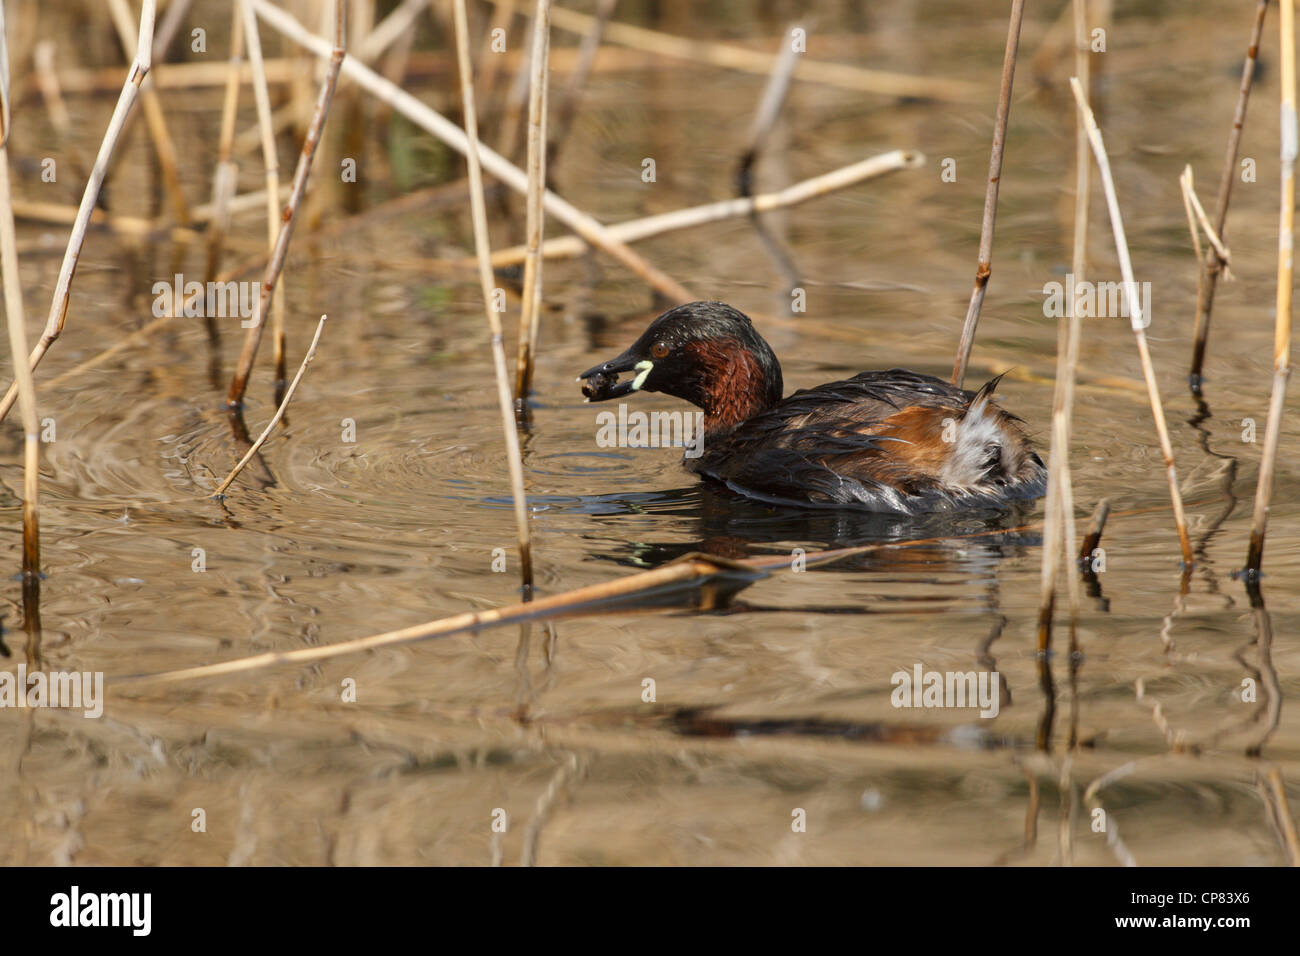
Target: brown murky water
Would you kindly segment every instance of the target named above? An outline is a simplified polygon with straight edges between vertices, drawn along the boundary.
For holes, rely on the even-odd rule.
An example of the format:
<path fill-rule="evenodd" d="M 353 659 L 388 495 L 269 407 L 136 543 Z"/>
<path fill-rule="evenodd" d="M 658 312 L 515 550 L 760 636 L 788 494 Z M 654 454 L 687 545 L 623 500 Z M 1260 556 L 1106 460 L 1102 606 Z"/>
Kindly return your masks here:
<path fill-rule="evenodd" d="M 1236 280 L 1219 287 L 1204 421 L 1185 389 L 1196 281 L 1177 178 L 1188 161 L 1211 203 L 1250 23 L 1240 3 L 1117 5 L 1096 91 L 1139 280 L 1151 282 L 1151 340 L 1200 561 L 1184 596 L 1165 481 L 1128 322 L 1099 318 L 1086 325 L 1072 458 L 1081 526 L 1102 496 L 1116 509 L 1104 537 L 1105 566 L 1078 622 L 1084 657 L 1072 692 L 1065 653 L 1053 660 L 1057 699 L 1051 752 L 1033 747 L 1046 705 L 1033 650 L 1040 561 L 1040 513 L 915 521 L 842 513 L 802 514 L 726 499 L 697 485 L 672 450 L 598 448 L 595 407 L 582 405 L 574 374 L 625 347 L 655 312 L 647 291 L 607 259 L 548 264 L 535 416 L 525 460 L 539 592 L 553 595 L 704 549 L 736 557 L 939 535 L 942 543 L 886 551 L 756 582 L 728 612 L 621 614 L 542 627 L 485 631 L 324 662 L 176 685 L 112 687 L 112 678 L 334 642 L 517 600 L 515 539 L 487 339 L 474 275 L 437 272 L 428 263 L 473 248 L 467 214 L 429 206 L 314 237 L 305 226 L 295 238 L 286 274 L 292 367 L 322 311 L 331 315 L 318 355 L 265 457 L 275 485 L 247 470 L 222 506 L 203 497 L 240 456 L 219 403 L 241 339 L 234 319 L 221 320 L 223 387 L 213 388 L 202 322 L 186 319 L 53 387 L 46 384 L 151 319 L 152 285 L 176 270 L 201 278 L 203 250 L 92 233 L 77 275 L 67 331 L 39 372 L 40 410 L 57 428 L 42 454 L 43 650 L 48 668 L 105 672 L 111 684 L 102 719 L 55 711 L 0 711 L 0 862 L 47 864 L 478 864 L 520 861 L 531 843 L 546 864 L 1049 864 L 1278 864 L 1286 861 L 1258 781 L 1275 767 L 1300 802 L 1300 729 L 1295 708 L 1300 575 L 1295 414 L 1285 424 L 1263 589 L 1272 643 L 1255 643 L 1264 617 L 1230 573 L 1243 563 L 1260 445 L 1242 440 L 1252 418 L 1262 439 L 1270 372 L 1277 214 L 1276 29 L 1271 17 L 1241 154 L 1257 161 L 1257 182 L 1237 184 L 1228 237 Z M 892 148 L 920 149 L 928 164 L 764 219 L 797 268 L 808 311 L 789 320 L 790 283 L 747 221 L 721 223 L 639 244 L 640 251 L 695 292 L 757 314 L 785 369 L 787 390 L 895 364 L 947 376 L 974 267 L 1005 4 L 814 4 L 808 56 L 974 81 L 988 93 L 975 105 L 891 101 L 797 81 L 757 175 L 771 189 Z M 557 191 L 607 223 L 726 197 L 763 77 L 615 52 L 603 55 L 554 174 Z M 1051 21 L 1031 5 L 1010 127 L 994 262 L 971 378 L 1013 368 L 999 391 L 1045 447 L 1057 324 L 1043 315 L 1043 286 L 1068 271 L 1074 125 L 1065 55 L 1030 66 Z M 361 208 L 462 173 L 462 162 L 402 122 L 353 105 L 343 84 L 320 163 L 323 223 L 339 220 L 343 189 L 359 190 Z M 894 671 L 987 669 L 993 659 L 1011 693 L 997 715 L 891 707 Z M 767 48 L 800 11 L 790 4 L 732 4 L 714 14 L 667 2 L 658 22 L 629 4 L 619 19 Z M 163 91 L 191 203 L 207 201 L 220 105 L 219 88 Z M 37 97 L 15 107 L 16 189 L 23 198 L 75 204 L 82 180 L 40 183 L 39 157 L 66 154 Z M 112 210 L 141 216 L 160 211 L 145 125 L 137 120 L 109 181 Z M 49 301 L 66 228 L 22 223 L 24 293 L 34 333 Z M 18 570 L 22 474 L 18 419 L 4 423 L 6 562 Z M 120 65 L 107 41 L 80 52 L 55 4 L 38 22 L 64 70 Z M 69 95 L 83 155 L 94 151 L 114 98 Z M 1095 197 L 1090 255 L 1094 278 L 1119 280 L 1104 205 Z M 457 94 L 446 66 L 406 82 L 425 102 L 454 113 Z M 268 341 L 249 396 L 248 425 L 257 433 L 272 413 Z M 208 27 L 210 59 L 226 53 L 226 5 L 197 0 L 193 24 Z M 23 657 L 21 588 L 7 583 L 9 670 Z M 261 246 L 265 225 L 258 212 L 237 217 L 231 262 Z M 241 192 L 262 185 L 256 144 L 240 157 Z M 358 185 L 338 186 L 331 173 L 359 142 Z M 519 229 L 494 212 L 494 246 L 517 242 Z M 426 17 L 417 50 L 444 45 Z M 1091 828 L 1098 800 L 1110 816 L 1107 835 Z M 676 408 L 672 399 L 646 395 L 635 408 Z M 238 128 L 256 121 L 246 86 Z M 507 551 L 508 573 L 492 572 L 494 548 Z M 1258 683 L 1258 703 L 1242 702 L 1243 679 Z M 643 158 L 656 160 L 657 182 L 641 182 Z M 943 159 L 956 160 L 957 182 L 940 181 Z M 286 136 L 280 166 L 289 171 L 297 149 Z M 289 51 L 264 27 L 268 55 Z"/>

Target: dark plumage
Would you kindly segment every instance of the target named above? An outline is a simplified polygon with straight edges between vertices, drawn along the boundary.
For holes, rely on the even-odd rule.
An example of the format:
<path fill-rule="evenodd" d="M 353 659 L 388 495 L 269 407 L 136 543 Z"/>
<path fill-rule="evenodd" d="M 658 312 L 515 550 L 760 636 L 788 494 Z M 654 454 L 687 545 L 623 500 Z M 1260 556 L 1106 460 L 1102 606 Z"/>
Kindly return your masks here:
<path fill-rule="evenodd" d="M 665 312 L 622 356 L 584 372 L 584 393 L 592 402 L 617 398 L 638 390 L 664 392 L 684 399 L 704 410 L 703 453 L 685 460 L 687 468 L 744 494 L 767 501 L 826 507 L 851 506 L 906 514 L 997 505 L 1043 495 L 1047 475 L 1019 420 L 991 401 L 998 378 L 972 393 L 934 377 L 900 369 L 872 372 L 796 392 L 783 400 L 780 364 L 744 314 L 720 302 L 696 302 Z M 622 372 L 636 372 L 631 382 L 617 380 Z"/>

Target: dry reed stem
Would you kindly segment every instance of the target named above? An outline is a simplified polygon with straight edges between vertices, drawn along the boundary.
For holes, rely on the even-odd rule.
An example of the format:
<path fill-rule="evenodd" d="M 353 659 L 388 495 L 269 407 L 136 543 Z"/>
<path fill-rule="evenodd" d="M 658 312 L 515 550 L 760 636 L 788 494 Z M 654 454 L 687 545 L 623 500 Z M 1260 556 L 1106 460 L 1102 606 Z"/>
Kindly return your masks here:
<path fill-rule="evenodd" d="M 150 69 L 155 9 L 154 0 L 143 0 L 137 50 L 99 150 L 82 198 L 63 258 L 46 326 L 39 341 L 29 356 L 29 367 L 34 371 L 52 343 L 59 337 L 65 325 L 71 285 L 89 223 L 112 155 L 127 117 L 139 93 L 139 89 Z M 6 416 L 17 398 L 19 386 L 15 380 L 0 403 L 0 421 Z"/>
<path fill-rule="evenodd" d="M 10 346 L 21 403 L 24 437 L 24 471 L 22 576 L 27 587 L 37 586 L 40 572 L 39 514 L 39 417 L 32 373 L 26 362 L 27 346 L 16 235 L 11 205 L 11 192 L 7 144 L 11 127 L 8 56 L 3 8 L 0 8 L 0 152 L 0 275 L 3 279 L 5 312 Z"/>
<path fill-rule="evenodd" d="M 1241 82 L 1221 175 L 1215 213 L 1215 232 L 1221 237 L 1224 233 L 1231 191 L 1237 175 L 1237 158 L 1257 61 L 1258 50 L 1269 0 L 1259 0 L 1257 6 L 1246 58 L 1243 65 Z M 1194 395 L 1200 395 L 1203 378 L 1203 371 L 1213 300 L 1222 263 L 1215 257 L 1207 254 L 1200 267 L 1204 281 L 1199 285 L 1192 360 L 1189 375 L 1189 382 Z"/>
<path fill-rule="evenodd" d="M 1281 177 L 1273 383 L 1256 492 L 1246 570 L 1250 578 L 1257 579 L 1261 568 L 1290 367 L 1290 344 L 1294 251 L 1295 171 L 1297 151 L 1296 78 L 1294 0 L 1280 0 L 1281 57 L 1281 101 L 1280 138 Z"/>
<path fill-rule="evenodd" d="M 175 146 L 169 131 L 157 92 L 152 83 L 142 83 L 140 91 L 141 102 L 166 192 L 177 223 L 183 226 L 190 224 L 188 205 L 180 180 Z M 134 20 L 124 0 L 108 0 L 110 14 L 115 25 L 124 54 L 130 57 L 132 33 L 136 32 Z"/>
<path fill-rule="evenodd" d="M 534 30 L 530 68 L 527 156 L 528 191 L 526 205 L 526 242 L 517 351 L 515 399 L 517 413 L 525 416 L 533 375 L 533 360 L 541 307 L 543 263 L 540 251 L 545 222 L 542 196 L 546 182 L 546 115 L 551 1 L 537 0 L 533 23 Z"/>
<path fill-rule="evenodd" d="M 238 166 L 231 158 L 237 117 L 240 84 L 238 80 L 243 48 L 243 26 L 238 1 L 232 6 L 231 39 L 228 80 L 224 93 L 219 137 L 218 158 L 212 189 L 213 218 L 208 230 L 208 252 L 205 281 L 212 281 L 220 269 L 224 240 L 231 218 L 229 202 L 237 190 Z M 208 316 L 207 321 L 210 338 L 215 343 L 219 337 L 214 317 Z"/>
<path fill-rule="evenodd" d="M 584 240 L 615 258 L 639 278 L 671 300 L 682 304 L 695 298 L 686 288 L 646 261 L 625 244 L 608 235 L 608 229 L 592 217 L 550 191 L 545 191 L 544 200 L 547 213 L 581 236 Z M 463 130 L 399 87 L 352 58 L 343 61 L 342 73 L 417 125 L 463 155 L 469 150 L 468 142 Z M 320 57 L 328 54 L 329 44 L 307 30 L 294 18 L 265 0 L 250 0 L 262 21 Z M 480 142 L 478 152 L 482 168 L 518 193 L 527 194 L 527 174 Z"/>
<path fill-rule="evenodd" d="M 1084 119 L 1090 143 L 1097 162 L 1111 220 L 1123 281 L 1124 298 L 1127 303 L 1165 466 L 1184 565 L 1188 569 L 1195 563 L 1187 530 L 1185 513 L 1179 487 L 1172 448 L 1146 337 L 1138 287 L 1135 281 L 1121 214 L 1104 142 L 1077 77 L 1071 77 L 1070 84 L 1079 110 Z"/>
<path fill-rule="evenodd" d="M 372 63 L 377 59 L 394 43 L 401 37 L 410 33 L 414 28 L 415 20 L 429 4 L 431 0 L 404 0 L 381 21 L 370 30 L 357 46 L 356 56 L 363 62 Z"/>
<path fill-rule="evenodd" d="M 1230 253 L 1223 241 L 1210 223 L 1194 187 L 1194 178 L 1189 164 L 1180 178 L 1185 194 L 1185 199 L 1191 209 L 1196 220 L 1204 231 L 1211 247 L 1214 251 L 1227 281 L 1233 278 L 1230 271 Z"/>
<path fill-rule="evenodd" d="M 344 55 L 346 15 L 346 0 L 335 0 L 335 40 L 310 125 L 301 150 L 294 176 L 290 198 L 284 210 L 274 250 L 262 281 L 262 288 L 252 325 L 248 330 L 227 398 L 227 406 L 238 408 L 242 403 L 265 324 L 264 319 L 287 255 L 287 251 L 314 157 L 330 107 Z M 253 31 L 249 31 L 250 59 L 253 42 Z"/>
<path fill-rule="evenodd" d="M 925 164 L 925 155 L 910 150 L 893 150 L 803 181 L 775 192 L 714 202 L 607 226 L 606 233 L 622 242 L 632 243 L 668 232 L 793 206 L 898 170 L 918 168 Z M 549 260 L 579 257 L 589 251 L 590 246 L 576 235 L 546 239 L 541 246 L 541 255 Z M 524 261 L 528 247 L 521 245 L 495 252 L 492 257 L 493 267 L 513 265 Z"/>
<path fill-rule="evenodd" d="M 912 76 L 883 71 L 865 69 L 848 64 L 811 60 L 805 54 L 798 68 L 800 79 L 856 92 L 898 97 L 915 97 L 969 103 L 978 99 L 979 87 L 966 82 L 932 77 Z M 646 51 L 660 56 L 686 60 L 766 76 L 772 73 L 774 56 L 740 47 L 704 40 L 681 37 L 624 23 L 610 22 L 604 31 L 610 43 Z M 551 15 L 554 27 L 584 36 L 592 27 L 595 17 L 563 8 L 556 8 Z M 490 0 L 499 5 L 507 0 Z"/>
<path fill-rule="evenodd" d="M 981 308 L 991 271 L 991 259 L 998 197 L 1006 132 L 1023 12 L 1024 0 L 1013 0 L 1010 15 L 991 150 L 976 274 L 952 375 L 952 383 L 959 387 L 963 385 L 974 341 Z"/>
<path fill-rule="evenodd" d="M 755 581 L 769 572 L 791 570 L 789 555 L 772 555 L 740 561 L 703 554 L 690 554 L 653 570 L 638 573 L 503 608 L 461 614 L 363 638 L 288 652 L 273 652 L 216 664 L 158 673 L 113 678 L 115 683 L 170 682 L 256 670 L 282 663 L 306 662 L 457 633 L 532 621 L 605 612 L 607 603 L 617 598 L 645 596 L 728 572 L 750 575 Z M 806 567 L 820 567 L 854 556 L 906 547 L 924 547 L 960 540 L 973 540 L 1041 529 L 1038 523 L 1009 528 L 996 528 L 970 534 L 872 543 L 806 554 Z M 1151 514 L 1162 508 L 1134 508 L 1118 514 L 1130 515 Z M 716 595 L 704 594 L 703 607 L 717 607 Z"/>
<path fill-rule="evenodd" d="M 505 61 L 505 55 L 496 53 L 491 50 L 494 32 L 499 29 L 508 36 L 509 28 L 514 18 L 517 0 L 505 0 L 495 6 L 491 22 L 478 57 L 479 69 L 479 80 L 477 86 L 478 98 L 485 104 L 490 104 L 500 66 Z"/>
<path fill-rule="evenodd" d="M 230 485 L 263 445 L 282 418 L 299 383 L 314 358 L 316 350 L 327 316 L 322 314 L 311 343 L 298 371 L 290 384 L 274 415 L 261 434 L 217 489 L 212 493 L 211 497 L 221 497 Z"/>
<path fill-rule="evenodd" d="M 1289 809 L 1283 779 L 1280 771 L 1276 766 L 1268 768 L 1262 775 L 1262 782 L 1271 798 L 1274 818 L 1290 867 L 1300 867 L 1300 840 L 1295 821 Z"/>
<path fill-rule="evenodd" d="M 1192 203 L 1193 178 L 1192 167 L 1188 163 L 1179 178 L 1195 259 L 1197 263 L 1197 294 L 1199 302 L 1204 294 L 1204 289 L 1206 278 L 1205 271 L 1201 266 L 1203 255 L 1197 216 Z"/>
<path fill-rule="evenodd" d="M 256 18 L 246 0 L 237 0 L 248 42 L 250 64 L 253 72 L 253 84 L 265 173 L 266 188 L 267 248 L 274 254 L 281 222 L 279 200 L 279 164 L 269 94 Z M 284 289 L 278 281 L 271 303 L 275 378 L 274 396 L 280 401 L 285 375 L 286 349 L 284 320 L 285 316 Z"/>
<path fill-rule="evenodd" d="M 605 27 L 617 6 L 619 0 L 599 0 L 592 27 L 583 34 L 579 48 L 576 63 L 568 78 L 548 142 L 548 161 L 553 164 L 556 156 L 568 136 L 603 38 Z M 548 55 L 548 71 L 552 70 Z"/>
<path fill-rule="evenodd" d="M 526 599 L 531 597 L 533 582 L 531 538 L 524 483 L 520 444 L 514 418 L 501 320 L 493 305 L 494 286 L 490 260 L 489 239 L 481 169 L 478 160 L 478 133 L 469 45 L 465 0 L 453 0 L 453 13 L 467 136 L 470 146 L 466 152 L 475 243 L 479 266 L 479 276 L 487 322 L 491 335 L 491 345 L 498 400 L 505 440 L 521 563 L 521 579 Z"/>
<path fill-rule="evenodd" d="M 746 148 L 739 161 L 736 175 L 737 193 L 743 197 L 752 196 L 753 182 L 752 171 L 760 150 L 779 116 L 787 95 L 800 54 L 791 38 L 791 30 L 787 29 L 782 41 L 780 52 L 773 62 L 772 69 L 749 130 Z"/>

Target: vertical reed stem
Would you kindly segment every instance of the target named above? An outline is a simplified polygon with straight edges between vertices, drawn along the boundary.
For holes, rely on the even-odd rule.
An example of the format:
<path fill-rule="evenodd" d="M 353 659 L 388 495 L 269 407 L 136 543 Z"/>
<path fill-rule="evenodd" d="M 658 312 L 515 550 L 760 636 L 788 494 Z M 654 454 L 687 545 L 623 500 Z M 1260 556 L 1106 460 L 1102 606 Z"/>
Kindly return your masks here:
<path fill-rule="evenodd" d="M 530 87 L 527 150 L 528 193 L 527 198 L 527 232 L 517 357 L 515 398 L 517 413 L 526 417 L 533 374 L 534 353 L 541 302 L 543 260 L 540 253 L 544 223 L 543 195 L 546 181 L 546 118 L 551 0 L 537 0 L 530 67 Z"/>
<path fill-rule="evenodd" d="M 992 145 L 977 269 L 952 376 L 952 383 L 961 388 L 967 370 L 986 287 L 991 273 L 991 258 L 1004 146 L 1023 12 L 1024 0 L 1012 0 L 1008 31 Z"/>
<path fill-rule="evenodd" d="M 1258 579 L 1261 567 L 1283 414 L 1290 369 L 1290 333 L 1292 304 L 1295 185 L 1295 168 L 1297 153 L 1296 74 L 1294 0 L 1280 0 L 1281 91 L 1281 197 L 1279 230 L 1273 384 L 1256 493 L 1246 571 L 1249 578 Z"/>
<path fill-rule="evenodd" d="M 1243 67 L 1241 83 L 1221 176 L 1215 212 L 1215 233 L 1223 240 L 1231 191 L 1237 175 L 1237 158 L 1257 61 L 1258 50 L 1269 0 L 1259 0 L 1256 11 L 1246 58 Z M 1203 368 L 1208 336 L 1211 310 L 1218 280 L 1224 264 L 1216 249 L 1210 247 L 1200 268 L 1201 281 L 1198 285 L 1197 315 L 1194 336 L 1193 356 L 1189 376 L 1189 383 L 1193 394 L 1200 396 L 1203 382 Z"/>
<path fill-rule="evenodd" d="M 524 485 L 520 445 L 513 412 L 502 326 L 499 315 L 493 307 L 494 287 L 481 168 L 465 0 L 454 0 L 453 9 L 466 134 L 469 144 L 467 159 L 472 214 L 481 289 L 490 333 L 496 383 L 505 440 L 519 544 L 524 599 L 531 598 L 533 579 L 530 534 Z"/>

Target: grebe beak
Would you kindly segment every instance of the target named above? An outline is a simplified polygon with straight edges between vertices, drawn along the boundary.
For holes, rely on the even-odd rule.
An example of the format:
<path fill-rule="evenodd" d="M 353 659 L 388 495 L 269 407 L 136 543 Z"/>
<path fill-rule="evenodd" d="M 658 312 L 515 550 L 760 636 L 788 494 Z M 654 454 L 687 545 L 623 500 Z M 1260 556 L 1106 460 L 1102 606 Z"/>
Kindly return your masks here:
<path fill-rule="evenodd" d="M 653 368 L 653 362 L 643 358 L 629 350 L 613 360 L 593 367 L 580 375 L 577 380 L 583 383 L 582 390 L 588 402 L 604 401 L 625 396 L 641 388 Z M 618 382 L 619 373 L 635 372 L 634 379 L 624 382 Z"/>

